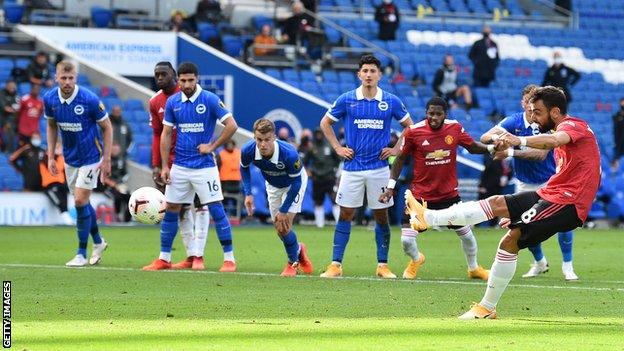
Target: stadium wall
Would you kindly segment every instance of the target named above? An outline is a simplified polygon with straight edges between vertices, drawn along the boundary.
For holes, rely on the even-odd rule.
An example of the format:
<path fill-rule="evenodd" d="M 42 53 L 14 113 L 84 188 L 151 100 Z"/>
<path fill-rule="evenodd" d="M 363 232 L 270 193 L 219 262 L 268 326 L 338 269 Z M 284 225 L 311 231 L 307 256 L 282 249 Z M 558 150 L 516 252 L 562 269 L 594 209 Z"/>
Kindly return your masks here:
<path fill-rule="evenodd" d="M 63 221 L 58 210 L 53 206 L 51 202 L 43 193 L 31 192 L 25 192 L 23 193 L 0 193 L 0 225 L 19 226 L 42 225 L 52 225 L 63 224 Z M 93 193 L 90 198 L 91 204 L 96 210 L 103 206 L 108 208 L 112 208 L 113 204 L 111 199 L 100 193 Z M 68 208 L 75 220 L 75 210 L 73 197 L 68 195 Z"/>

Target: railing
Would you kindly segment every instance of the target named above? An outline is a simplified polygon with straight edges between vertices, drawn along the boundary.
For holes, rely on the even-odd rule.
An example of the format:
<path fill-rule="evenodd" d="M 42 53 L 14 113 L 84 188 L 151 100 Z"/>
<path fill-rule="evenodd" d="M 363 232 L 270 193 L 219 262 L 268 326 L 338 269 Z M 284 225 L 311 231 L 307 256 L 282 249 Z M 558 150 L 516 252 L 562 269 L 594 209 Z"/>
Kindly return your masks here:
<path fill-rule="evenodd" d="M 305 55 L 305 47 L 299 47 L 295 45 L 263 44 L 256 44 L 254 43 L 247 48 L 247 61 L 250 65 L 259 66 L 288 67 L 296 68 L 297 59 Z M 255 53 L 255 49 L 259 49 L 270 50 L 266 54 L 258 55 Z"/>

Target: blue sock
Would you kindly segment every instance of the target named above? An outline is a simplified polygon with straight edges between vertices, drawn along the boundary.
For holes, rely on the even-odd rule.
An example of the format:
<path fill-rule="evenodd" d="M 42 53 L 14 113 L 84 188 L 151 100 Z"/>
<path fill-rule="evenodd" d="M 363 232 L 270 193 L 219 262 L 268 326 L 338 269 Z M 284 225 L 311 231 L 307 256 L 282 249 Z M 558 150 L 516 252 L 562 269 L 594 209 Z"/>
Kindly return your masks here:
<path fill-rule="evenodd" d="M 299 247 L 296 235 L 291 229 L 282 239 L 288 258 L 289 263 L 297 262 L 299 253 Z"/>
<path fill-rule="evenodd" d="M 375 237 L 377 249 L 377 255 L 378 263 L 387 263 L 388 259 L 388 255 L 390 239 L 390 228 L 388 224 L 383 225 L 379 224 L 375 224 Z"/>
<path fill-rule="evenodd" d="M 541 244 L 537 244 L 539 245 L 533 246 L 528 248 L 531 252 L 533 254 L 534 258 L 535 261 L 539 261 L 543 259 L 544 257 L 541 246 Z"/>
<path fill-rule="evenodd" d="M 88 207 L 91 214 L 90 234 L 93 240 L 94 244 L 100 244 L 102 243 L 102 239 L 99 233 L 99 229 L 97 223 L 97 216 L 95 211 L 91 204 L 90 203 L 86 206 Z"/>
<path fill-rule="evenodd" d="M 568 231 L 566 232 L 562 232 L 558 234 L 558 239 L 563 258 L 563 262 L 570 262 L 572 261 L 573 231 Z"/>
<path fill-rule="evenodd" d="M 77 229 L 77 233 L 79 244 L 77 254 L 79 254 L 86 258 L 87 256 L 87 246 L 89 234 L 89 230 L 91 222 L 91 213 L 88 208 L 90 206 L 76 206 L 77 216 L 77 224 L 76 222 Z"/>
<path fill-rule="evenodd" d="M 208 205 L 209 212 L 213 219 L 215 223 L 216 231 L 217 235 L 222 247 L 223 252 L 230 252 L 233 250 L 232 237 L 231 226 L 229 221 L 225 213 L 223 205 L 220 201 L 216 203 L 212 203 Z"/>
<path fill-rule="evenodd" d="M 333 261 L 342 262 L 345 250 L 349 240 L 351 228 L 351 221 L 347 221 L 339 220 L 336 225 L 334 236 L 333 247 Z"/>
<path fill-rule="evenodd" d="M 173 242 L 175 237 L 178 230 L 179 213 L 170 211 L 166 211 L 161 225 L 160 238 L 161 236 L 161 252 L 171 252 Z"/>

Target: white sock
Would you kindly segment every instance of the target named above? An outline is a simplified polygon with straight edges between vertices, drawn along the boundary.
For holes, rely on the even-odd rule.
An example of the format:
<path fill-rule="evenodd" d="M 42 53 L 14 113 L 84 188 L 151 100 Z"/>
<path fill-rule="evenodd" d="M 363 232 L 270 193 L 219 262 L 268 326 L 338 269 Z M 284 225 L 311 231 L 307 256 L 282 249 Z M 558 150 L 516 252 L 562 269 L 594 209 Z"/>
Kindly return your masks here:
<path fill-rule="evenodd" d="M 230 252 L 224 252 L 223 257 L 224 255 L 224 261 L 230 261 L 235 262 L 234 254 L 233 251 L 228 251 Z"/>
<path fill-rule="evenodd" d="M 332 208 L 332 213 L 335 220 L 337 222 L 339 221 L 340 213 L 340 206 L 338 205 L 333 205 Z"/>
<path fill-rule="evenodd" d="M 406 255 L 410 257 L 412 260 L 417 261 L 419 258 L 419 251 L 417 245 L 416 239 L 418 232 L 410 228 L 401 228 L 401 241 L 403 249 Z"/>
<path fill-rule="evenodd" d="M 480 303 L 484 307 L 492 311 L 496 306 L 507 286 L 515 274 L 517 262 L 517 254 L 511 254 L 499 248 L 497 252 L 496 257 L 490 271 L 489 278 L 487 284 L 487 288 L 484 296 Z"/>
<path fill-rule="evenodd" d="M 341 262 L 333 261 L 332 260 L 332 264 L 335 265 L 339 266 L 340 267 L 342 266 Z"/>
<path fill-rule="evenodd" d="M 186 252 L 187 257 L 194 256 L 194 245 L 193 241 L 194 233 L 194 221 L 193 210 L 192 206 L 184 206 L 183 211 L 184 211 L 183 215 L 180 220 L 179 228 L 180 232 Z"/>
<path fill-rule="evenodd" d="M 539 261 L 535 261 L 535 263 L 541 267 L 546 267 L 548 264 L 547 260 L 545 256 L 543 256 Z"/>
<path fill-rule="evenodd" d="M 315 219 L 315 223 L 317 228 L 323 228 L 325 223 L 325 214 L 324 207 L 322 206 L 315 206 L 314 211 Z"/>
<path fill-rule="evenodd" d="M 486 199 L 474 202 L 474 201 L 456 204 L 446 209 L 440 210 L 426 210 L 424 214 L 426 222 L 430 227 L 439 226 L 446 226 L 451 225 L 462 226 L 476 224 L 492 219 L 494 216 L 490 206 Z"/>
<path fill-rule="evenodd" d="M 206 243 L 207 239 L 207 233 L 209 228 L 210 218 L 209 212 L 207 206 L 204 206 L 196 209 L 194 217 L 194 242 L 193 246 L 194 252 L 194 256 L 203 257 Z"/>
<path fill-rule="evenodd" d="M 464 227 L 457 229 L 456 232 L 461 241 L 461 245 L 465 255 L 467 264 L 469 270 L 473 270 L 478 267 L 477 258 L 477 252 L 478 250 L 476 238 L 473 233 L 470 226 L 464 226 Z"/>
<path fill-rule="evenodd" d="M 159 260 L 160 259 L 167 262 L 171 262 L 171 253 L 169 252 L 163 252 L 161 251 L 159 256 Z"/>
<path fill-rule="evenodd" d="M 573 271 L 573 266 L 572 261 L 568 261 L 570 262 L 563 262 L 562 266 L 562 270 L 565 271 Z"/>

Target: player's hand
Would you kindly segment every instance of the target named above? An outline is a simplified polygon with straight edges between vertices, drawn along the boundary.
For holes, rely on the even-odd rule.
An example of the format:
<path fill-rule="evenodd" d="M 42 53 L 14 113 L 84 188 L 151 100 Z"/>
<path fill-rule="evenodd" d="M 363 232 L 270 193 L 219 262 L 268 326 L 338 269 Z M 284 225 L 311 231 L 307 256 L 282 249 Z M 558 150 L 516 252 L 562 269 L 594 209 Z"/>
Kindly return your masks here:
<path fill-rule="evenodd" d="M 340 146 L 335 150 L 339 157 L 349 160 L 353 159 L 354 155 L 354 152 L 352 148 Z"/>
<path fill-rule="evenodd" d="M 385 160 L 392 156 L 398 156 L 399 152 L 399 150 L 394 148 L 386 147 L 382 149 L 379 159 L 380 158 L 381 160 Z"/>
<path fill-rule="evenodd" d="M 245 208 L 249 217 L 253 216 L 254 210 L 255 210 L 254 203 L 254 199 L 253 195 L 247 195 L 246 197 L 245 195 L 244 204 Z"/>
<path fill-rule="evenodd" d="M 520 138 L 510 133 L 507 132 L 502 134 L 499 140 L 500 141 L 504 144 L 505 148 L 516 146 L 520 145 Z"/>
<path fill-rule="evenodd" d="M 493 159 L 496 160 L 502 160 L 508 157 L 507 149 L 503 150 L 499 150 L 494 152 L 496 153 L 493 154 Z"/>
<path fill-rule="evenodd" d="M 209 143 L 204 143 L 206 144 L 199 144 L 197 147 L 198 150 L 200 154 L 209 154 L 213 152 L 214 151 L 214 147 L 213 144 Z"/>
<path fill-rule="evenodd" d="M 49 157 L 48 160 L 48 170 L 50 171 L 51 175 L 56 176 L 58 173 L 58 171 L 54 157 Z"/>
<path fill-rule="evenodd" d="M 291 230 L 289 221 L 288 216 L 286 213 L 278 212 L 275 219 L 275 228 L 277 229 L 278 233 L 287 233 Z"/>
<path fill-rule="evenodd" d="M 499 222 L 499 226 L 502 228 L 506 228 L 507 229 L 511 223 L 511 222 L 509 218 L 502 217 Z"/>
<path fill-rule="evenodd" d="M 111 162 L 110 158 L 103 158 L 98 168 L 100 169 L 100 178 L 102 183 L 104 183 L 104 181 L 110 177 L 111 173 Z"/>
<path fill-rule="evenodd" d="M 164 181 L 161 178 L 161 167 L 154 167 L 152 171 L 152 178 L 154 182 L 156 185 L 161 187 L 165 185 Z"/>
<path fill-rule="evenodd" d="M 382 203 L 388 203 L 395 193 L 395 191 L 394 189 L 390 189 L 388 188 L 384 193 L 380 195 L 379 200 Z"/>
<path fill-rule="evenodd" d="M 161 171 L 160 176 L 161 180 L 166 184 L 171 184 L 170 171 L 169 167 L 163 167 Z"/>

